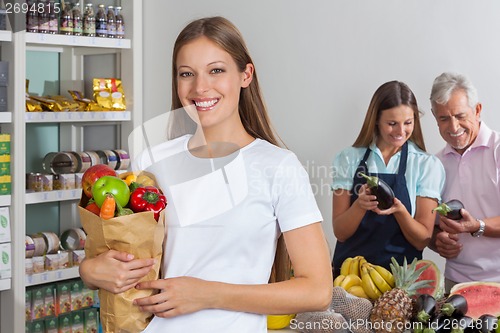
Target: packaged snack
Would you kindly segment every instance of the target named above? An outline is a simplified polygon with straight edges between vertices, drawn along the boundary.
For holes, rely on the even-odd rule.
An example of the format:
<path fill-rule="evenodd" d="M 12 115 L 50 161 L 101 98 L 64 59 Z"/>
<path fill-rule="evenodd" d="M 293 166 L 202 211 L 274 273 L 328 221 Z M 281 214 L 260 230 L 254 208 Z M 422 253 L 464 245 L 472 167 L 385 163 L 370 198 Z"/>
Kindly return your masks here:
<path fill-rule="evenodd" d="M 126 110 L 126 105 L 124 92 L 122 86 L 120 79 L 110 78 L 93 78 L 93 84 L 94 98 L 99 105 L 105 110 L 114 111 L 122 111 Z"/>

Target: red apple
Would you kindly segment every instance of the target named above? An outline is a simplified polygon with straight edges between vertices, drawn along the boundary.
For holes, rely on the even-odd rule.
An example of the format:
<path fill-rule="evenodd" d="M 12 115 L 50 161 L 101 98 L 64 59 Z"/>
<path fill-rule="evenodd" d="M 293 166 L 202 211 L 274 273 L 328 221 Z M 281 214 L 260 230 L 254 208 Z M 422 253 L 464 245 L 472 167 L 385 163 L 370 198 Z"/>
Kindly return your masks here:
<path fill-rule="evenodd" d="M 105 164 L 99 164 L 92 166 L 86 170 L 82 177 L 82 187 L 83 191 L 87 197 L 92 198 L 92 187 L 96 181 L 100 178 L 104 176 L 117 176 L 116 171 L 109 166 Z"/>

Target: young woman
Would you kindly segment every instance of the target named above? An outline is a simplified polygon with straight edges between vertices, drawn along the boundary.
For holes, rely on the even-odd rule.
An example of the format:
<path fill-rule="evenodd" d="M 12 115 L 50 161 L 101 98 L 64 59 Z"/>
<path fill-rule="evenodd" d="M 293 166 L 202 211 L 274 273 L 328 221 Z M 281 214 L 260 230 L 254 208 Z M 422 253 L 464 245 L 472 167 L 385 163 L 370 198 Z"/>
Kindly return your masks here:
<path fill-rule="evenodd" d="M 314 199 L 306 172 L 294 154 L 279 147 L 269 121 L 259 87 L 254 65 L 239 31 L 225 18 L 213 17 L 193 21 L 178 35 L 173 52 L 173 83 L 172 110 L 184 108 L 198 126 L 194 135 L 183 135 L 154 147 L 138 161 L 140 168 L 154 173 L 169 202 L 166 215 L 167 236 L 162 267 L 164 279 L 137 283 L 151 268 L 152 259 L 132 259 L 125 253 L 110 251 L 98 257 L 84 261 L 80 267 L 82 279 L 91 287 L 106 289 L 117 293 L 134 287 L 138 289 L 157 289 L 159 294 L 135 300 L 138 307 L 155 315 L 145 332 L 266 332 L 266 314 L 284 314 L 325 309 L 331 301 L 332 281 L 328 247 L 321 226 L 321 216 Z M 276 282 L 269 283 L 273 264 L 287 258 L 277 244 L 281 233 L 293 267 L 293 279 L 282 269 L 288 265 L 274 265 Z"/>
<path fill-rule="evenodd" d="M 332 218 L 334 233 L 337 239 L 333 262 L 335 275 L 339 274 L 341 264 L 348 257 L 363 256 L 370 262 L 388 267 L 392 256 L 401 263 L 405 256 L 409 262 L 415 258 L 422 258 L 422 252 L 430 240 L 434 225 L 435 215 L 431 210 L 437 206 L 444 183 L 444 168 L 437 158 L 426 153 L 419 118 L 419 112 L 415 96 L 407 85 L 397 80 L 382 84 L 374 93 L 358 137 L 352 146 L 337 154 L 333 162 L 334 174 L 332 186 L 333 194 L 333 211 Z M 383 211 L 377 208 L 376 196 L 371 193 L 359 172 L 376 176 L 386 182 L 394 190 L 395 198 L 392 207 Z"/>

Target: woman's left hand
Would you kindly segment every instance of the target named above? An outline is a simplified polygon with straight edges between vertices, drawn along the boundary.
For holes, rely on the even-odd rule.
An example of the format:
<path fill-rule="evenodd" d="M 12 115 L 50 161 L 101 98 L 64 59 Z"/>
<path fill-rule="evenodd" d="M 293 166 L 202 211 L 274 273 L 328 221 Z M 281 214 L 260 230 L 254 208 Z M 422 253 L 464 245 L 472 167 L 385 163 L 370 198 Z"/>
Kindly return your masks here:
<path fill-rule="evenodd" d="M 178 277 L 174 278 L 162 279 L 151 281 L 140 282 L 135 288 L 140 290 L 147 289 L 156 289 L 161 291 L 158 294 L 147 297 L 135 299 L 133 303 L 140 307 L 141 311 L 153 313 L 155 316 L 166 318 L 178 316 L 178 315 L 192 313 L 210 307 L 210 298 L 209 292 L 210 288 L 206 288 L 209 282 L 197 278 L 189 277 Z"/>
<path fill-rule="evenodd" d="M 390 215 L 395 213 L 400 212 L 406 211 L 406 208 L 399 199 L 395 198 L 394 199 L 393 205 L 389 208 L 384 210 L 380 210 L 378 207 L 373 210 L 373 211 L 379 215 Z"/>

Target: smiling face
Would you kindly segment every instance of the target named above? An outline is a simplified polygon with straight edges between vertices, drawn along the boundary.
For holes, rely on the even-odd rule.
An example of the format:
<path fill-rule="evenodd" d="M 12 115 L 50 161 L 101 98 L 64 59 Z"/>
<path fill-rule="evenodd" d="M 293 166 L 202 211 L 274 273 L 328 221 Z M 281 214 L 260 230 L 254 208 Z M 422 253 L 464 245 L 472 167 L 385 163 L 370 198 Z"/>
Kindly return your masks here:
<path fill-rule="evenodd" d="M 191 105 L 197 112 L 201 125 L 205 131 L 215 129 L 225 131 L 232 131 L 237 126 L 242 126 L 238 111 L 239 101 L 241 88 L 247 88 L 252 79 L 254 65 L 248 64 L 243 71 L 239 70 L 234 60 L 230 54 L 206 37 L 202 36 L 186 44 L 179 50 L 176 61 L 177 65 L 177 92 L 182 105 L 186 107 Z"/>
<path fill-rule="evenodd" d="M 467 95 L 463 90 L 456 90 L 451 95 L 449 101 L 445 104 L 434 104 L 433 109 L 434 116 L 436 118 L 440 133 L 444 140 L 460 154 L 461 154 L 473 143 L 477 136 L 480 125 L 481 104 L 479 102 L 474 108 L 469 105 Z"/>
<path fill-rule="evenodd" d="M 412 108 L 406 105 L 400 105 L 380 112 L 380 117 L 377 123 L 378 130 L 377 145 L 381 150 L 388 150 L 395 151 L 399 150 L 410 137 L 413 132 L 414 126 L 414 112 Z"/>

